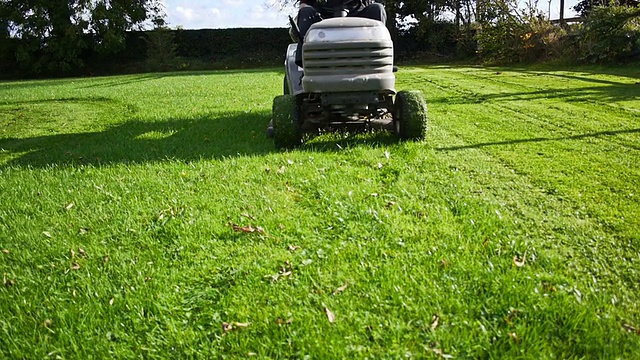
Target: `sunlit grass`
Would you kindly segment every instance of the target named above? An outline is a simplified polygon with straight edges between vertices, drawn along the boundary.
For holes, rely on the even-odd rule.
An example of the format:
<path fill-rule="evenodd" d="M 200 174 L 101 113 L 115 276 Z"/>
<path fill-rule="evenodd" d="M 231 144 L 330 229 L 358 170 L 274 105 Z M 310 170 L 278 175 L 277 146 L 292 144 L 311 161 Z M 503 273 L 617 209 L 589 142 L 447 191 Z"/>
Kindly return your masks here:
<path fill-rule="evenodd" d="M 272 98 L 281 91 L 282 75 L 277 71 L 192 73 L 0 83 L 0 274 L 0 355 L 10 358 L 175 357 L 346 358 L 414 357 L 499 358 L 634 358 L 640 351 L 640 195 L 639 74 L 634 68 L 607 74 L 585 68 L 569 71 L 438 66 L 403 69 L 398 73 L 398 89 L 422 89 L 430 105 L 430 130 L 425 142 L 398 142 L 392 134 L 328 134 L 311 139 L 296 151 L 278 152 L 265 134 Z"/>

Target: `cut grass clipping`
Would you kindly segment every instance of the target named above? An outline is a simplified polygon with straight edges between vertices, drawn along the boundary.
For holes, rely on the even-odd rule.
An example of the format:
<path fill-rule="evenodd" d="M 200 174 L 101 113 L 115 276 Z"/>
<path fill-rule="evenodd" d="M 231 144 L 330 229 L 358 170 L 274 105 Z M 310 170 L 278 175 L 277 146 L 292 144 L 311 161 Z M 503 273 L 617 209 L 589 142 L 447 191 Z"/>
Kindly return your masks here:
<path fill-rule="evenodd" d="M 274 97 L 281 92 L 281 71 L 185 73 L 0 83 L 0 358 L 185 358 L 189 357 L 274 358 L 636 358 L 640 352 L 640 167 L 640 76 L 637 69 L 594 69 L 561 70 L 433 66 L 404 69 L 398 73 L 398 88 L 422 90 L 429 105 L 429 130 L 425 141 L 398 141 L 395 135 L 383 132 L 356 134 L 336 133 L 313 137 L 293 151 L 279 152 L 265 134 Z"/>

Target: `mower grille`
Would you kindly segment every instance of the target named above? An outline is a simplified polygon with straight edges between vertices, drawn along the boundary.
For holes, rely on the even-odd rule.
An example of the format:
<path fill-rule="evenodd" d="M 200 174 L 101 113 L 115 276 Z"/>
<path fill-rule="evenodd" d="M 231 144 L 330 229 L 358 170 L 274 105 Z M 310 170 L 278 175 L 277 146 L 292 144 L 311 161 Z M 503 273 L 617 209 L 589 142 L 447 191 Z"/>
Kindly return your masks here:
<path fill-rule="evenodd" d="M 313 92 L 364 91 L 394 89 L 395 79 L 393 72 L 394 59 L 393 54 L 393 42 L 384 40 L 377 41 L 326 43 L 305 43 L 303 50 L 303 59 L 304 70 L 303 85 L 306 91 Z"/>
<path fill-rule="evenodd" d="M 350 43 L 341 46 L 335 44 L 330 48 L 324 48 L 321 46 L 309 46 L 304 48 L 304 67 L 306 75 L 361 75 L 383 73 L 393 71 L 393 50 L 392 46 L 385 47 L 375 43 L 373 48 L 370 43 L 361 45 Z"/>

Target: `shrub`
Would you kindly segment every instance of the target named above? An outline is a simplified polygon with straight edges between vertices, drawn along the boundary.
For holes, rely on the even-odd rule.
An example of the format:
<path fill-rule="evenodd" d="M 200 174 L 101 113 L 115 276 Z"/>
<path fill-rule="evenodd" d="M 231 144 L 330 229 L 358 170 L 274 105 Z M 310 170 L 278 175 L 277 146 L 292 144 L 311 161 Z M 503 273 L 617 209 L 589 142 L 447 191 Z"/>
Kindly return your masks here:
<path fill-rule="evenodd" d="M 576 30 L 575 37 L 581 60 L 593 63 L 600 62 L 622 62 L 636 60 L 640 54 L 640 9 L 631 7 L 611 6 L 609 7 L 598 7 L 594 9 L 585 17 L 583 25 Z"/>
<path fill-rule="evenodd" d="M 478 43 L 478 53 L 485 62 L 496 63 L 532 62 L 549 58 L 553 53 L 557 52 L 562 34 L 562 30 L 554 27 L 549 21 L 536 17 L 524 20 L 512 15 L 507 16 L 493 23 L 483 25 L 476 35 Z"/>
<path fill-rule="evenodd" d="M 512 0 L 498 0 L 487 5 L 481 17 L 480 27 L 477 32 L 476 37 L 478 44 L 478 53 L 485 62 L 496 63 L 531 62 L 546 58 L 548 54 L 548 45 L 557 42 L 560 35 L 555 27 L 541 15 L 539 10 L 531 4 L 525 9 L 518 9 L 518 3 Z"/>

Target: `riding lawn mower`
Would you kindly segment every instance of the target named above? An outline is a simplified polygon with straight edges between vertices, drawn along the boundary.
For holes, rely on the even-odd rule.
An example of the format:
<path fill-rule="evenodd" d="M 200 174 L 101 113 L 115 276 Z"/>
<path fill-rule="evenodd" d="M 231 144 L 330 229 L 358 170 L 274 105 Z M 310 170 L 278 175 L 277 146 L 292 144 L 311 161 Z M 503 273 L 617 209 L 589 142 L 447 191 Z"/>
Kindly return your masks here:
<path fill-rule="evenodd" d="M 390 33 L 382 22 L 360 17 L 348 17 L 344 6 L 334 6 L 334 17 L 313 24 L 305 36 L 301 50 L 296 42 L 289 45 L 286 53 L 283 95 L 277 96 L 273 102 L 272 135 L 277 148 L 290 148 L 301 144 L 304 133 L 315 133 L 343 128 L 373 129 L 377 128 L 393 130 L 402 139 L 423 139 L 426 133 L 428 120 L 426 100 L 420 91 L 396 91 L 395 84 L 394 48 Z M 292 38 L 300 36 L 296 23 L 290 17 Z M 302 51 L 303 67 L 298 66 L 295 61 L 297 51 Z"/>

